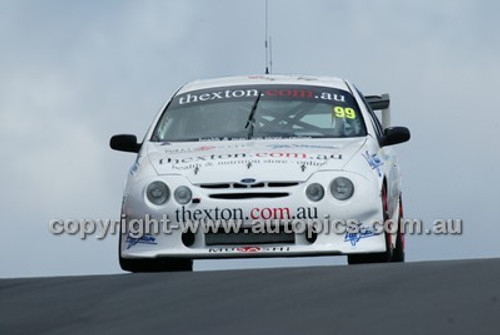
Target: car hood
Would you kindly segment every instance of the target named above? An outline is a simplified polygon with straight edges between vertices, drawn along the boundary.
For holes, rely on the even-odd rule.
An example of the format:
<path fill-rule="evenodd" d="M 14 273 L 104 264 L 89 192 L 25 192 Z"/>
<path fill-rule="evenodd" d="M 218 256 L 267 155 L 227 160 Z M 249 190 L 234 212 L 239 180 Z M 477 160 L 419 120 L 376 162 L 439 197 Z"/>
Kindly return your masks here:
<path fill-rule="evenodd" d="M 348 139 L 295 139 L 232 141 L 167 143 L 157 143 L 149 142 L 145 149 L 151 163 L 158 175 L 166 175 L 173 174 L 186 176 L 192 184 L 208 183 L 237 182 L 244 180 L 248 182 L 278 181 L 305 181 L 314 173 L 320 170 L 338 170 L 343 168 L 353 155 L 357 153 L 366 140 L 365 138 L 350 138 Z"/>

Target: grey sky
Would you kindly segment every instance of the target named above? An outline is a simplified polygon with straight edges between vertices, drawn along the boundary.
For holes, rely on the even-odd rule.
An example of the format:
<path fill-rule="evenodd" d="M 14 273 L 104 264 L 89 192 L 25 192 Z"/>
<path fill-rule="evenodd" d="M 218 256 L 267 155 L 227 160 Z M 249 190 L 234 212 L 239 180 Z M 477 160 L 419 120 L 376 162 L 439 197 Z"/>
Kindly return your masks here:
<path fill-rule="evenodd" d="M 51 218 L 118 218 L 124 178 L 135 156 L 111 151 L 106 144 L 113 133 L 134 133 L 142 137 L 157 111 L 181 84 L 194 79 L 230 75 L 262 73 L 264 68 L 264 1 L 184 1 L 42 1 L 2 1 L 0 15 L 0 124 L 1 169 L 0 277 L 29 276 L 118 272 L 116 236 L 100 241 L 49 235 L 47 224 Z M 496 227 L 500 180 L 497 170 L 500 160 L 496 146 L 500 117 L 493 99 L 498 95 L 500 72 L 500 3 L 493 1 L 270 1 L 270 31 L 273 40 L 274 72 L 341 76 L 353 81 L 364 93 L 390 92 L 393 100 L 393 124 L 409 126 L 413 139 L 398 148 L 404 175 L 405 216 L 420 218 L 428 225 L 436 218 L 463 218 L 465 230 L 463 236 L 409 236 L 406 255 L 410 261 L 478 257 L 498 257 L 500 253 Z M 309 264 L 336 264 L 345 262 L 344 257 L 316 259 L 231 261 L 205 261 L 194 264 L 196 269 Z"/>

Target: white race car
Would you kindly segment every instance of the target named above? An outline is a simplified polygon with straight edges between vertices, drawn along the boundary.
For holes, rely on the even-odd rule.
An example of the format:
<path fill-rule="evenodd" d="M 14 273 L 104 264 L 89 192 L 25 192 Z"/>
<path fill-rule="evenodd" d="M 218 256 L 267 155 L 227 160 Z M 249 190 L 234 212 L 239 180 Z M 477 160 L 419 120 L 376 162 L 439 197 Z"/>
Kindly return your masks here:
<path fill-rule="evenodd" d="M 122 220 L 119 248 L 120 266 L 127 271 L 170 271 L 191 270 L 194 259 L 241 257 L 274 257 L 328 255 L 347 255 L 349 264 L 376 262 L 404 261 L 404 238 L 401 228 L 402 210 L 400 169 L 392 145 L 410 140 L 409 129 L 402 127 L 390 127 L 389 96 L 363 96 L 355 86 L 344 80 L 330 77 L 271 75 L 258 75 L 197 81 L 182 86 L 159 113 L 141 143 L 132 135 L 114 135 L 110 141 L 111 149 L 138 153 L 127 179 L 122 208 Z"/>

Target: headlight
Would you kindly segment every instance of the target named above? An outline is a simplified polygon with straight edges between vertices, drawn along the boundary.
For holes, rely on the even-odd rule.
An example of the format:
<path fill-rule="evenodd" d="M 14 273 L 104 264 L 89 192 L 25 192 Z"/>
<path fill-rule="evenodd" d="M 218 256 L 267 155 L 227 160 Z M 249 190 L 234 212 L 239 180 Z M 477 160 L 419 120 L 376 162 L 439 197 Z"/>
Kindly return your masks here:
<path fill-rule="evenodd" d="M 338 177 L 331 182 L 330 187 L 331 192 L 334 197 L 339 200 L 346 200 L 350 198 L 353 194 L 354 190 L 354 186 L 352 182 L 347 178 L 343 177 Z"/>
<path fill-rule="evenodd" d="M 156 205 L 162 205 L 168 201 L 170 194 L 170 192 L 168 186 L 164 183 L 160 181 L 155 181 L 150 184 L 147 188 L 146 192 L 147 198 L 150 202 Z"/>
<path fill-rule="evenodd" d="M 317 183 L 314 183 L 309 185 L 306 189 L 306 194 L 308 198 L 312 201 L 316 202 L 321 200 L 324 196 L 324 189 L 321 185 Z"/>
<path fill-rule="evenodd" d="M 192 193 L 190 189 L 188 187 L 184 186 L 180 186 L 175 190 L 174 195 L 175 200 L 180 204 L 186 204 L 190 202 L 192 198 Z"/>

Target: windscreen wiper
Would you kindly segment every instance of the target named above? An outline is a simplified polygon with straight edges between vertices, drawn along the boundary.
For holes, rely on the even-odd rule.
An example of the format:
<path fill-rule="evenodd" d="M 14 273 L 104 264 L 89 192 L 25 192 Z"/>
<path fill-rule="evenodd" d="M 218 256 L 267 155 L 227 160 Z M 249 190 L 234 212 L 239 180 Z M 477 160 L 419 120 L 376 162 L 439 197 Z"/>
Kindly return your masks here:
<path fill-rule="evenodd" d="M 258 93 L 258 96 L 255 101 L 250 112 L 245 128 L 246 129 L 250 127 L 248 135 L 248 139 L 249 139 L 253 137 L 254 127 L 254 116 L 259 102 L 262 94 Z"/>

